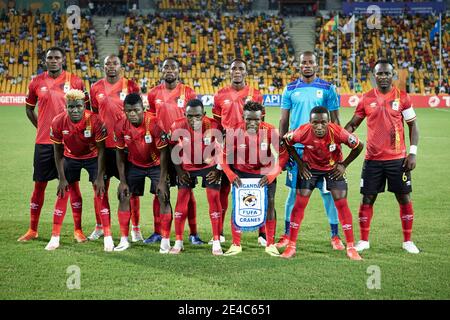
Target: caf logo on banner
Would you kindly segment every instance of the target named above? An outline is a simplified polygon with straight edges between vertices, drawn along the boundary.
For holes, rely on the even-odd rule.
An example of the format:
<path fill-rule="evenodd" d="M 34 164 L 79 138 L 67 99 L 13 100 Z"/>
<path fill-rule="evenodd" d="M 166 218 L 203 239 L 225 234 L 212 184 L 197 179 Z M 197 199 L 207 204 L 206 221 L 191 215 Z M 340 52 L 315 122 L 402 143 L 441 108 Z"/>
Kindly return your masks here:
<path fill-rule="evenodd" d="M 257 229 L 265 223 L 267 206 L 267 187 L 259 187 L 260 178 L 253 178 L 249 179 L 241 179 L 242 183 L 242 187 L 237 188 L 233 185 L 232 189 L 233 211 L 233 222 L 236 227 L 243 231 L 253 231 Z"/>

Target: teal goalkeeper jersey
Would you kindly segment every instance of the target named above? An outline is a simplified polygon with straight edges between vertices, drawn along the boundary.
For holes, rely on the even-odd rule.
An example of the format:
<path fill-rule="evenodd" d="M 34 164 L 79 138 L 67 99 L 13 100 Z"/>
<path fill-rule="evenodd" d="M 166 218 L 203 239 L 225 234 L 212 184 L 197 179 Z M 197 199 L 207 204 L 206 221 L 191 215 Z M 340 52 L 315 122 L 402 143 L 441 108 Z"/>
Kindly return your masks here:
<path fill-rule="evenodd" d="M 289 130 L 293 130 L 308 122 L 310 118 L 310 112 L 314 107 L 319 106 L 327 107 L 329 111 L 339 110 L 339 99 L 337 95 L 335 86 L 330 83 L 319 78 L 317 78 L 311 83 L 306 83 L 299 78 L 299 79 L 288 84 L 283 91 L 281 103 L 281 108 L 284 109 L 290 110 L 290 119 Z"/>

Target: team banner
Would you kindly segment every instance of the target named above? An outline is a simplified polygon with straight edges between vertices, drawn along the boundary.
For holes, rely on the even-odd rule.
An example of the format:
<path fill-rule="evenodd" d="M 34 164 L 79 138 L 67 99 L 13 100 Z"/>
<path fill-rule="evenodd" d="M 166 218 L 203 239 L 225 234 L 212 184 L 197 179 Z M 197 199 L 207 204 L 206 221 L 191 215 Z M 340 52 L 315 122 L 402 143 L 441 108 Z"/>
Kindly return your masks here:
<path fill-rule="evenodd" d="M 263 187 L 259 187 L 260 178 L 241 178 L 242 185 L 239 189 L 232 185 L 232 217 L 234 225 L 242 231 L 253 231 L 264 225 L 266 217 L 267 205 L 267 186 Z"/>
<path fill-rule="evenodd" d="M 374 13 L 373 8 L 375 5 L 379 10 L 379 14 L 393 15 L 412 14 L 410 15 L 420 14 L 424 14 L 429 15 L 434 13 L 445 12 L 446 6 L 444 2 L 434 2 L 428 1 L 430 2 L 343 2 L 343 11 L 345 15 L 354 14 L 358 15 L 365 14 L 370 14 Z"/>

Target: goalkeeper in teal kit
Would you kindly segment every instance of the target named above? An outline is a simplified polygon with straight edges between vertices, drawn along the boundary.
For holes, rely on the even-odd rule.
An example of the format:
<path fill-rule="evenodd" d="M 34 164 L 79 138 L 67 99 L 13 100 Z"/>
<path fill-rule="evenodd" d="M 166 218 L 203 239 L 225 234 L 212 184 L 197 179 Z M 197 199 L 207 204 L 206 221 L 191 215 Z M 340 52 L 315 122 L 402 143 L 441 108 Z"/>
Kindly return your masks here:
<path fill-rule="evenodd" d="M 310 117 L 310 112 L 314 107 L 319 106 L 325 107 L 329 110 L 332 122 L 339 124 L 339 100 L 334 85 L 321 79 L 316 76 L 317 68 L 317 63 L 315 53 L 308 51 L 304 51 L 300 56 L 300 68 L 301 74 L 300 78 L 288 84 L 283 91 L 281 106 L 280 136 L 284 136 L 289 130 L 293 130 L 308 122 Z M 290 215 L 294 206 L 296 195 L 296 189 L 298 173 L 298 167 L 295 161 L 290 161 L 286 167 L 287 173 L 286 184 L 290 189 L 285 206 L 285 233 L 280 239 L 276 246 L 279 248 L 286 246 L 289 240 Z M 325 180 L 318 187 L 320 191 L 331 228 L 331 243 L 334 250 L 344 250 L 344 246 L 338 235 L 338 216 L 331 193 L 324 187 Z M 294 146 L 301 159 L 303 152 L 304 145 L 298 144 Z"/>

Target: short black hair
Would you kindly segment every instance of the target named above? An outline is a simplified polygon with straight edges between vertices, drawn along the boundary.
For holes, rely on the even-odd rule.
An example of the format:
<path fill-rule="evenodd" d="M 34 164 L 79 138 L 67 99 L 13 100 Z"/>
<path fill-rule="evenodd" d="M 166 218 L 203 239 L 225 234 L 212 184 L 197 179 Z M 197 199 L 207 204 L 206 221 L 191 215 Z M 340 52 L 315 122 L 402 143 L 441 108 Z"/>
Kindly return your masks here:
<path fill-rule="evenodd" d="M 310 112 L 310 118 L 312 114 L 327 114 L 329 118 L 330 117 L 329 110 L 325 107 L 321 106 L 317 106 L 313 108 Z"/>
<path fill-rule="evenodd" d="M 142 106 L 143 104 L 143 102 L 141 97 L 140 94 L 136 93 L 131 93 L 126 96 L 124 100 L 124 106 L 127 105 L 134 105 L 138 103 L 140 103 Z"/>
<path fill-rule="evenodd" d="M 161 63 L 161 67 L 166 61 L 171 60 L 177 63 L 177 65 L 180 69 L 181 65 L 180 61 L 177 58 L 173 57 L 167 57 L 163 60 L 162 64 Z"/>
<path fill-rule="evenodd" d="M 389 60 L 385 58 L 381 58 L 377 60 L 374 65 L 373 70 L 374 70 L 377 65 L 380 64 L 387 64 L 391 65 L 391 66 L 394 70 L 394 66 L 393 63 Z"/>
<path fill-rule="evenodd" d="M 244 111 L 260 111 L 262 112 L 264 108 L 260 103 L 252 101 L 247 101 L 249 102 L 246 102 L 243 108 Z"/>
<path fill-rule="evenodd" d="M 201 100 L 199 99 L 192 99 L 190 100 L 189 100 L 186 106 L 186 108 L 189 107 L 202 107 L 200 108 L 204 109 L 204 106 Z"/>
<path fill-rule="evenodd" d="M 315 57 L 315 58 L 317 62 L 317 57 L 315 53 L 312 51 L 304 51 L 300 53 L 299 58 L 300 58 L 305 55 L 311 55 Z"/>
<path fill-rule="evenodd" d="M 58 51 L 63 55 L 61 56 L 65 57 L 65 52 L 62 48 L 57 46 L 53 46 L 46 50 L 46 54 L 44 55 L 46 55 L 51 51 Z"/>
<path fill-rule="evenodd" d="M 231 61 L 230 66 L 235 62 L 239 62 L 243 63 L 247 68 L 247 64 L 246 61 L 241 58 L 237 57 L 238 58 L 235 58 Z"/>

